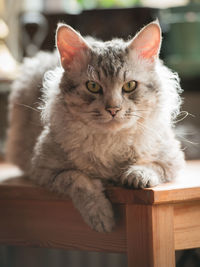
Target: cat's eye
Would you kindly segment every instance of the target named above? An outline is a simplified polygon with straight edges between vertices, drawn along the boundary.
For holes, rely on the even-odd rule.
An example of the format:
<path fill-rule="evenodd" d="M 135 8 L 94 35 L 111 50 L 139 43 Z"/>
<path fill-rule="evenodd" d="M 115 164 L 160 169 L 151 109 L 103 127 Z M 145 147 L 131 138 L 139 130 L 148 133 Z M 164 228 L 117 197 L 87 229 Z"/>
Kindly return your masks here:
<path fill-rule="evenodd" d="M 102 88 L 97 82 L 91 81 L 87 81 L 86 84 L 87 89 L 91 92 L 94 93 L 101 93 L 102 92 Z"/>
<path fill-rule="evenodd" d="M 136 89 L 137 85 L 137 82 L 133 80 L 131 81 L 130 81 L 124 84 L 122 88 L 123 91 L 127 93 L 129 93 Z"/>

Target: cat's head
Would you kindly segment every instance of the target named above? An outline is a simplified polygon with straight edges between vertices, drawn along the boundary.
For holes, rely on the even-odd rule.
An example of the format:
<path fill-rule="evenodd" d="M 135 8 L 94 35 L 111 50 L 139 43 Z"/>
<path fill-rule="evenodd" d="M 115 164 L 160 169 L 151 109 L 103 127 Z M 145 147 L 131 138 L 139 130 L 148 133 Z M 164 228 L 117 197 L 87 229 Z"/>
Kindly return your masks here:
<path fill-rule="evenodd" d="M 90 126 L 105 129 L 117 130 L 128 127 L 143 125 L 144 121 L 155 115 L 162 109 L 166 109 L 163 105 L 165 97 L 162 92 L 167 85 L 166 80 L 170 80 L 170 72 L 167 77 L 163 82 L 161 64 L 159 61 L 159 54 L 161 43 L 161 30 L 158 22 L 156 21 L 149 24 L 145 27 L 132 39 L 128 41 L 124 41 L 120 39 L 114 39 L 111 41 L 105 42 L 84 38 L 69 26 L 63 24 L 59 25 L 57 30 L 56 41 L 64 73 L 60 83 L 60 87 L 67 105 L 68 110 L 76 119 L 81 120 Z M 164 75 L 166 77 L 166 70 Z"/>

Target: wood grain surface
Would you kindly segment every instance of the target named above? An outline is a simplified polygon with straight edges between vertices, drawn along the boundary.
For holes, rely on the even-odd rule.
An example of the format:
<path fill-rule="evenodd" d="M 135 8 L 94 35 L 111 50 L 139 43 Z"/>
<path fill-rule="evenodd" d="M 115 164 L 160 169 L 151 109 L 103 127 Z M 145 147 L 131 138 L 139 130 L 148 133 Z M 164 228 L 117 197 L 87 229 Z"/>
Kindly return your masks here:
<path fill-rule="evenodd" d="M 170 205 L 132 205 L 128 204 L 127 207 L 127 239 L 128 261 L 128 266 L 147 267 L 174 267 L 175 265 L 174 233 L 173 230 L 173 207 Z"/>
<path fill-rule="evenodd" d="M 93 251 L 100 251 L 124 253 L 126 250 L 126 241 L 124 208 L 119 206 L 117 208 L 117 223 L 114 229 L 111 233 L 99 233 L 91 229 L 83 220 L 80 214 L 74 207 L 71 201 L 24 200 L 4 200 L 0 199 L 0 206 L 1 215 L 0 224 L 0 244 L 9 245 L 40 247 L 67 249 L 75 249 Z"/>
<path fill-rule="evenodd" d="M 128 257 L 129 267 L 133 267 L 135 261 L 137 267 L 174 267 L 175 250 L 190 248 L 200 247 L 200 161 L 187 162 L 186 168 L 175 182 L 163 184 L 156 187 L 142 190 L 127 189 L 110 186 L 106 188 L 106 194 L 113 204 L 116 220 L 116 225 L 111 233 L 98 233 L 89 228 L 73 205 L 71 201 L 68 197 L 62 197 L 34 184 L 26 178 L 22 177 L 22 173 L 16 167 L 6 163 L 0 163 L 0 210 L 1 214 L 0 225 L 0 244 L 9 245 L 35 246 L 68 249 L 76 249 L 92 251 L 99 251 L 127 253 Z"/>
<path fill-rule="evenodd" d="M 106 193 L 113 203 L 124 204 L 126 203 L 129 204 L 133 203 L 138 204 L 152 204 L 175 203 L 181 203 L 187 201 L 200 200 L 200 161 L 191 161 L 187 163 L 185 170 L 180 174 L 180 176 L 175 182 L 163 184 L 155 187 L 141 190 L 126 189 L 119 187 L 113 187 L 111 186 L 106 188 Z M 7 199 L 13 199 L 17 197 L 17 199 L 25 199 L 52 200 L 56 201 L 61 199 L 56 194 L 52 193 L 45 189 L 35 185 L 26 178 L 20 178 L 21 172 L 14 166 L 3 162 L 0 166 L 0 198 Z"/>
<path fill-rule="evenodd" d="M 193 202 L 181 204 L 178 204 L 174 205 L 174 228 L 175 246 L 176 250 L 178 250 L 194 248 L 200 247 L 200 201 L 197 201 Z"/>

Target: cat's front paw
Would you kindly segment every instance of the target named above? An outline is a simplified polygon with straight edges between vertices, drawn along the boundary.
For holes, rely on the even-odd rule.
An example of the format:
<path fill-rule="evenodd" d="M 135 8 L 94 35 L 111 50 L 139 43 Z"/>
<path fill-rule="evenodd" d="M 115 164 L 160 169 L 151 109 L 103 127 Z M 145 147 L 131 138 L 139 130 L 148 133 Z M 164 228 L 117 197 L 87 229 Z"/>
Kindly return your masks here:
<path fill-rule="evenodd" d="M 146 188 L 154 186 L 159 184 L 159 177 L 157 173 L 152 169 L 148 167 L 144 166 L 132 166 L 122 175 L 121 180 L 123 185 L 130 188 Z"/>
<path fill-rule="evenodd" d="M 111 203 L 103 196 L 99 199 L 96 199 L 96 201 L 91 201 L 85 209 L 81 211 L 83 217 L 86 223 L 93 229 L 99 232 L 111 232 L 115 224 L 113 211 Z"/>

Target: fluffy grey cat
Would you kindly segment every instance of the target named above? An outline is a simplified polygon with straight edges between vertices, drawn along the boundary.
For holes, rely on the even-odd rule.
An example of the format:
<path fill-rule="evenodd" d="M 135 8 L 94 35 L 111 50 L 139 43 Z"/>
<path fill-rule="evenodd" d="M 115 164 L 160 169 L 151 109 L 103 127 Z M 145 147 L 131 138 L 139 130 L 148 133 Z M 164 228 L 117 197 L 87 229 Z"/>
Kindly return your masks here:
<path fill-rule="evenodd" d="M 16 164 L 35 182 L 61 194 L 69 195 L 86 222 L 94 229 L 98 231 L 111 231 L 114 225 L 113 213 L 111 204 L 104 194 L 103 185 L 111 181 L 118 185 L 123 185 L 133 188 L 141 188 L 150 187 L 174 179 L 184 163 L 184 157 L 178 142 L 175 138 L 172 129 L 174 119 L 179 112 L 180 102 L 180 89 L 178 76 L 163 65 L 159 58 L 159 53 L 161 42 L 161 32 L 159 24 L 156 20 L 143 28 L 132 40 L 126 41 L 119 39 L 103 42 L 89 38 L 85 39 L 68 25 L 59 24 L 56 36 L 57 52 L 51 54 L 42 52 L 34 58 L 25 60 L 21 76 L 15 81 L 10 99 L 10 127 L 8 132 L 7 159 Z"/>

